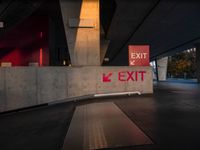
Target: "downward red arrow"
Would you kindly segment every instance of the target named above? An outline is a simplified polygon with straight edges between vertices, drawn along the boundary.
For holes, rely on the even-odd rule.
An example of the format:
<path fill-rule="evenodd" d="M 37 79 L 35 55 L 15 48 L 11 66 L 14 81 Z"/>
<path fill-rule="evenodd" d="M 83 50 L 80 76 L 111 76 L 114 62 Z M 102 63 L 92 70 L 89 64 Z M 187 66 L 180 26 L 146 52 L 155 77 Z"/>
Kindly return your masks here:
<path fill-rule="evenodd" d="M 110 76 L 111 78 L 112 74 L 113 73 L 109 73 L 107 76 L 104 72 L 103 74 L 103 82 L 111 82 Z"/>

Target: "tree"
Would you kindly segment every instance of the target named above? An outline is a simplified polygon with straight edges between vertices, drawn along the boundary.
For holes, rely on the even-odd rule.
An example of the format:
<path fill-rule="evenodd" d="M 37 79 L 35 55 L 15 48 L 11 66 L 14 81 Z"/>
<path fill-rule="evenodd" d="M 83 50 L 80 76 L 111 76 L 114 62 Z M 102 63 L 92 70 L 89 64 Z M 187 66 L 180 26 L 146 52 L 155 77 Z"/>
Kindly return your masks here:
<path fill-rule="evenodd" d="M 196 63 L 195 61 L 196 57 L 196 53 L 194 49 L 193 50 L 181 52 L 176 54 L 177 55 L 171 56 L 169 57 L 168 66 L 168 74 L 169 74 L 174 77 L 181 78 L 179 77 L 184 77 L 186 74 L 188 78 L 196 78 Z"/>

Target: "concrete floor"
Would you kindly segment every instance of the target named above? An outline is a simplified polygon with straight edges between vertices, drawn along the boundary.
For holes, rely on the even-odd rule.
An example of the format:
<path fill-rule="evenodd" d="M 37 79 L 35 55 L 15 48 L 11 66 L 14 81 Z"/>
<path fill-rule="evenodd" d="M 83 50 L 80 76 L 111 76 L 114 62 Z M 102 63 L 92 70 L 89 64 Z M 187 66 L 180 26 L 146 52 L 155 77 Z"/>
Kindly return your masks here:
<path fill-rule="evenodd" d="M 200 149 L 200 86 L 196 84 L 182 83 L 178 83 L 162 82 L 164 83 L 155 84 L 155 92 L 153 96 L 134 97 L 118 100 L 117 99 L 116 103 L 129 117 L 132 121 L 136 124 L 154 141 L 155 145 L 143 146 L 138 147 L 135 149 L 164 149 L 168 150 L 189 149 Z"/>
<path fill-rule="evenodd" d="M 130 149 L 139 150 L 161 150 L 165 149 L 168 150 L 175 149 L 173 150 L 182 149 L 193 149 L 195 150 L 200 149 L 200 85 L 192 83 L 187 83 L 179 82 L 177 83 L 167 82 L 154 83 L 154 95 L 147 95 L 127 97 L 100 99 L 94 101 L 108 101 L 113 102 L 147 135 L 149 136 L 154 143 L 154 145 L 144 145 L 131 147 L 119 148 L 121 150 L 126 150 Z M 70 103 L 71 104 L 60 104 L 16 113 L 0 115 L 0 150 L 15 150 L 19 149 L 38 150 L 60 150 L 74 110 L 74 104 Z M 91 100 L 80 103 L 82 104 L 91 103 Z"/>
<path fill-rule="evenodd" d="M 61 149 L 64 141 L 65 135 L 69 126 L 74 109 L 75 108 L 73 104 L 59 104 L 59 105 L 44 107 L 39 108 L 15 113 L 7 114 L 0 115 L 0 150 L 57 150 Z"/>
<path fill-rule="evenodd" d="M 98 102 L 94 103 L 85 105 L 77 106 L 68 130 L 62 150 L 69 150 L 67 149 L 76 150 L 89 150 L 100 149 L 111 148 L 126 147 L 132 145 L 132 146 L 141 145 L 154 144 L 149 137 L 145 135 L 145 133 L 127 117 L 127 115 L 122 112 L 113 102 Z"/>

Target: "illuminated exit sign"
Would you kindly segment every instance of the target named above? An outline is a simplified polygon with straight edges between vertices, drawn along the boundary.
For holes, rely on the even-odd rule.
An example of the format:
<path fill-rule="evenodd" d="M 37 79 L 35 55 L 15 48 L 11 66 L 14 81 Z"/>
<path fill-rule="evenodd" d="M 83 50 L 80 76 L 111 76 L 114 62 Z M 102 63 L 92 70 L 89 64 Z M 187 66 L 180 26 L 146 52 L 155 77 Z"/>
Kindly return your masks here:
<path fill-rule="evenodd" d="M 129 45 L 128 50 L 129 48 L 129 66 L 149 66 L 149 52 L 150 46 L 148 45 Z"/>

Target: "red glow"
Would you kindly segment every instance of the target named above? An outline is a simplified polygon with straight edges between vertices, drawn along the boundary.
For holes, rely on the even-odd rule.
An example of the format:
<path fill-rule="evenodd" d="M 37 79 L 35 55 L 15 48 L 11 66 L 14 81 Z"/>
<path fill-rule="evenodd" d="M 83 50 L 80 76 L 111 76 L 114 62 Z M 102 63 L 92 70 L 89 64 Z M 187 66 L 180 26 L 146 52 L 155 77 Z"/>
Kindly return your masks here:
<path fill-rule="evenodd" d="M 34 16 L 34 15 L 29 17 L 22 22 L 18 25 L 13 28 L 0 37 L 0 66 L 2 62 L 11 62 L 13 67 L 14 66 L 29 66 L 29 63 L 37 63 L 42 66 L 48 66 L 49 64 L 49 57 L 48 36 L 48 17 L 46 16 Z M 37 23 L 40 22 L 39 24 Z"/>
<path fill-rule="evenodd" d="M 40 32 L 40 38 L 43 38 L 43 32 Z"/>
<path fill-rule="evenodd" d="M 39 57 L 40 60 L 39 61 L 41 67 L 43 64 L 43 50 L 44 49 L 40 48 L 40 52 Z"/>

